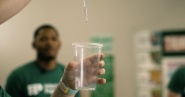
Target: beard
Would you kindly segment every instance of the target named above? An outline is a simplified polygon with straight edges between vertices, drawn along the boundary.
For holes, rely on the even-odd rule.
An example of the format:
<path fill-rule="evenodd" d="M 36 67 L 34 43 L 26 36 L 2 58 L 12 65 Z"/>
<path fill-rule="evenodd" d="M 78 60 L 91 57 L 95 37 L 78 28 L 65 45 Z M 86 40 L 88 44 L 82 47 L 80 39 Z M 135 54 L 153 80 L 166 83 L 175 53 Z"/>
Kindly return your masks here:
<path fill-rule="evenodd" d="M 56 56 L 47 56 L 42 53 L 38 53 L 39 60 L 40 59 L 46 61 L 50 61 L 56 58 L 54 57 Z"/>

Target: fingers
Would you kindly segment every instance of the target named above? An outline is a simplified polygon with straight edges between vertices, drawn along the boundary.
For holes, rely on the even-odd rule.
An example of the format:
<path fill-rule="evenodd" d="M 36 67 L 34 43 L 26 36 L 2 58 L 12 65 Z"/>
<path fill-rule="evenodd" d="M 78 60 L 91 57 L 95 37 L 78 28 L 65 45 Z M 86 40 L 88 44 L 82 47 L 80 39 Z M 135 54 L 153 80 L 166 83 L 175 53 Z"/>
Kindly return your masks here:
<path fill-rule="evenodd" d="M 75 62 L 74 61 L 70 61 L 72 62 L 69 62 L 65 69 L 65 70 L 69 71 L 73 71 L 75 66 Z"/>
<path fill-rule="evenodd" d="M 98 77 L 100 75 L 104 75 L 105 73 L 105 69 L 103 68 L 101 69 L 99 69 L 98 72 Z"/>
<path fill-rule="evenodd" d="M 105 56 L 102 52 L 100 55 L 100 59 L 103 59 Z"/>
<path fill-rule="evenodd" d="M 98 78 L 97 80 L 97 84 L 105 84 L 106 83 L 106 79 L 102 78 Z"/>
<path fill-rule="evenodd" d="M 90 60 L 92 61 L 90 62 L 93 62 L 97 60 L 98 59 L 102 59 L 106 56 L 102 53 L 99 54 L 98 52 L 97 54 L 93 54 L 93 55 L 86 57 Z"/>
<path fill-rule="evenodd" d="M 100 60 L 99 63 L 99 67 L 103 67 L 105 64 L 106 63 L 102 60 Z"/>

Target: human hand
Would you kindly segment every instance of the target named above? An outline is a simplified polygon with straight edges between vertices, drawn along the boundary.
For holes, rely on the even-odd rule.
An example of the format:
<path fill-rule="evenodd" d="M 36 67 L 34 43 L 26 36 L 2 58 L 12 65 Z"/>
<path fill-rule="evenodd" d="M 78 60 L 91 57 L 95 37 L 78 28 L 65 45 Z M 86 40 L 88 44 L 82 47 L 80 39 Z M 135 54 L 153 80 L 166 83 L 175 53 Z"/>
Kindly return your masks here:
<path fill-rule="evenodd" d="M 88 79 L 83 79 L 86 81 L 84 82 L 86 86 L 87 85 L 89 84 L 87 83 L 93 83 L 91 82 L 96 80 L 97 82 L 97 84 L 104 84 L 106 83 L 106 79 L 102 78 L 98 78 L 96 77 L 97 73 L 97 68 L 98 70 L 98 75 L 102 75 L 105 74 L 105 69 L 101 68 L 102 69 L 98 69 L 99 67 L 103 67 L 105 64 L 103 60 L 97 61 L 98 56 L 101 60 L 102 59 L 105 57 L 103 53 L 99 54 L 95 54 L 87 57 L 83 59 L 84 66 L 85 68 L 83 69 L 87 69 L 89 68 L 91 69 L 87 72 L 89 73 L 85 72 L 84 75 L 88 78 L 90 79 L 86 80 Z M 62 78 L 63 82 L 72 89 L 75 90 L 75 68 L 80 68 L 81 61 L 76 62 L 72 61 L 66 66 L 66 67 L 64 71 L 64 74 Z"/>

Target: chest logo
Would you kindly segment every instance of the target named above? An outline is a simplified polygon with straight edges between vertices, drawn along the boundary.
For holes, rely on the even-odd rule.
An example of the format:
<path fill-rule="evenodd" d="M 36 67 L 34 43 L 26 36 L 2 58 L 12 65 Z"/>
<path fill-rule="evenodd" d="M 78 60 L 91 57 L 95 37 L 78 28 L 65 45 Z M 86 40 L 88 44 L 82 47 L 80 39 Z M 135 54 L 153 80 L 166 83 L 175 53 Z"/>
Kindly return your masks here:
<path fill-rule="evenodd" d="M 30 84 L 27 86 L 28 92 L 29 97 L 30 96 L 34 96 L 39 94 L 43 89 L 43 88 L 42 84 L 38 83 L 36 84 Z"/>
<path fill-rule="evenodd" d="M 44 94 L 52 94 L 54 91 L 57 85 L 57 83 L 47 83 L 43 84 L 39 83 L 35 83 L 33 84 L 29 84 L 27 87 L 28 92 L 28 96 L 35 96 L 39 94 L 39 93 L 43 91 Z"/>

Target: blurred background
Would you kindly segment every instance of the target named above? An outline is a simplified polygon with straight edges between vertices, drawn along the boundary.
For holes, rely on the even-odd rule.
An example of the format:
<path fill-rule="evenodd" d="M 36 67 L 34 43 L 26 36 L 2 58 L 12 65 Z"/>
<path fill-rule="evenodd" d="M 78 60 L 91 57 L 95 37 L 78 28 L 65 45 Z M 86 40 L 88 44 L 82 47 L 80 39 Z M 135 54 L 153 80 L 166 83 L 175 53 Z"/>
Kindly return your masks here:
<path fill-rule="evenodd" d="M 95 97 L 123 97 L 123 95 L 126 97 L 155 97 L 151 95 L 158 93 L 156 97 L 161 97 L 161 92 L 165 92 L 166 88 L 165 87 L 166 84 L 162 84 L 162 81 L 167 84 L 169 79 L 165 77 L 165 74 L 169 72 L 163 64 L 168 64 L 170 59 L 175 61 L 172 62 L 183 64 L 183 57 L 178 58 L 178 54 L 175 58 L 163 56 L 163 46 L 161 42 L 164 38 L 162 33 L 175 33 L 176 31 L 185 29 L 185 15 L 184 11 L 185 7 L 185 1 L 172 1 L 174 0 L 166 1 L 156 0 L 152 1 L 144 0 L 135 1 L 123 0 L 87 0 L 88 18 L 88 24 L 85 23 L 84 7 L 83 0 L 32 0 L 29 5 L 18 14 L 0 26 L 0 83 L 4 89 L 7 78 L 11 71 L 29 61 L 34 60 L 36 56 L 31 44 L 33 40 L 33 34 L 36 28 L 44 23 L 51 24 L 58 29 L 62 43 L 62 46 L 58 55 L 58 61 L 62 63 L 66 64 L 73 59 L 73 49 L 71 44 L 74 42 L 95 42 L 102 43 L 106 46 L 103 50 L 107 57 L 106 60 L 107 67 L 106 71 L 108 82 L 108 84 L 97 87 L 97 89 L 102 90 L 102 93 L 94 92 L 90 94 L 85 91 L 81 92 L 84 97 L 92 96 Z M 155 44 L 153 44 L 152 40 L 160 42 Z M 144 64 L 144 67 L 139 65 Z M 156 56 L 158 59 L 154 60 Z M 162 73 L 164 73 L 163 77 Z"/>

